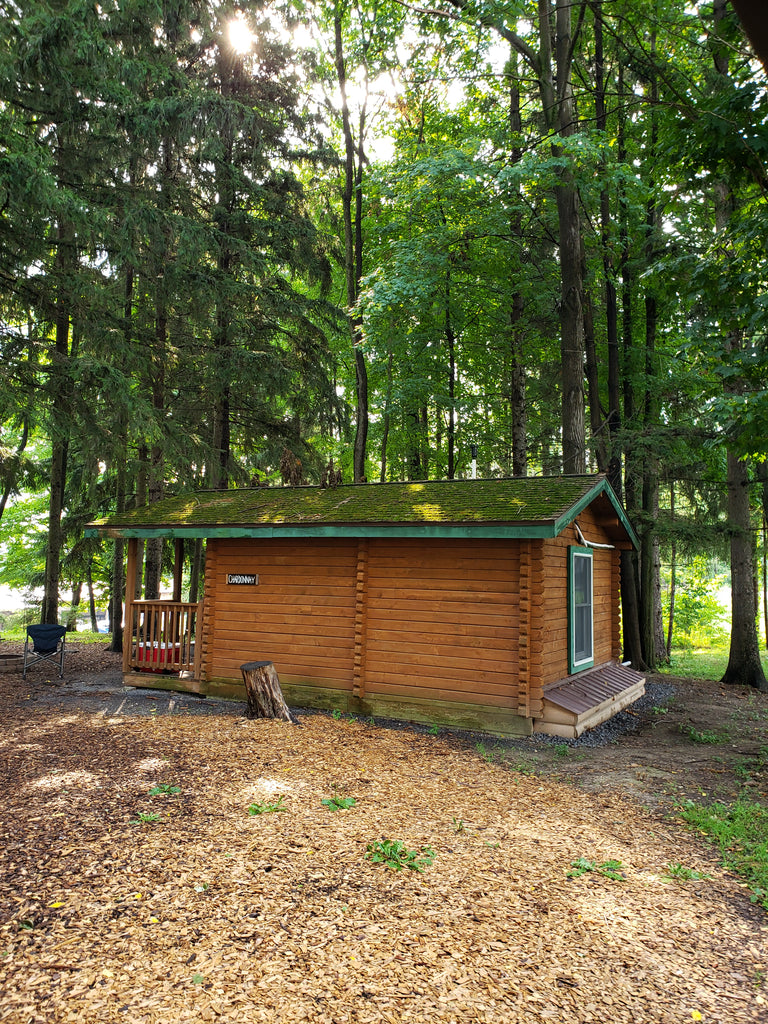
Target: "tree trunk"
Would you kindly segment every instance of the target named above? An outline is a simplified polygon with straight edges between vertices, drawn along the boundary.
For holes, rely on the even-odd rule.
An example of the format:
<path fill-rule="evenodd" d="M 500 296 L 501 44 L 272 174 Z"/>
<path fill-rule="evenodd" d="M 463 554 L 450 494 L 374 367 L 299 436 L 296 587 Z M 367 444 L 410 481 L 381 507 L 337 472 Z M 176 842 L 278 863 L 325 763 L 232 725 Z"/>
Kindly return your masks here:
<path fill-rule="evenodd" d="M 671 542 L 670 569 L 669 609 L 666 645 L 668 656 L 671 656 L 674 631 L 674 619 L 676 588 L 676 543 L 675 536 L 673 533 Z M 674 530 L 675 502 L 675 493 L 674 480 L 670 484 L 670 516 L 672 523 L 672 527 Z"/>
<path fill-rule="evenodd" d="M 142 443 L 138 448 L 136 483 L 135 488 L 135 496 L 133 500 L 133 507 L 142 508 L 147 504 L 147 478 L 148 450 Z M 142 598 L 143 590 L 143 577 L 145 546 L 144 540 L 137 540 L 136 574 L 134 598 L 138 600 Z"/>
<path fill-rule="evenodd" d="M 638 671 L 646 671 L 648 667 L 645 662 L 641 639 L 635 552 L 628 550 L 622 550 L 620 554 L 621 566 L 621 582 L 622 616 L 624 647 L 624 657 L 631 662 L 633 667 Z"/>
<path fill-rule="evenodd" d="M 202 574 L 203 558 L 203 542 L 202 538 L 196 538 L 193 545 L 191 557 L 190 574 L 189 599 L 190 603 L 197 603 L 199 599 L 200 586 L 200 582 Z"/>
<path fill-rule="evenodd" d="M 768 693 L 768 685 L 761 662 L 756 624 L 757 614 L 751 521 L 748 466 L 729 448 L 727 454 L 728 506 L 728 524 L 730 538 L 732 624 L 728 666 L 721 681 L 726 684 L 747 685 Z M 726 233 L 735 209 L 734 195 L 726 182 L 718 180 L 715 184 L 715 227 L 718 234 Z M 730 47 L 715 44 L 712 49 L 716 73 L 728 80 Z M 714 0 L 714 17 L 716 32 L 727 13 L 726 0 Z M 744 390 L 744 380 L 737 378 L 728 380 L 727 390 L 734 395 Z M 740 336 L 735 332 L 728 338 L 726 348 L 731 352 L 737 350 L 741 342 Z"/>
<path fill-rule="evenodd" d="M 250 719 L 261 718 L 277 719 L 298 724 L 285 702 L 280 686 L 277 672 L 272 662 L 247 662 L 240 666 L 247 694 L 247 704 L 246 717 Z"/>
<path fill-rule="evenodd" d="M 89 605 L 89 611 L 91 627 L 92 632 L 98 633 L 98 624 L 92 573 L 92 560 L 88 563 L 86 575 Z"/>
<path fill-rule="evenodd" d="M 58 294 L 56 298 L 54 346 L 51 355 L 51 386 L 52 452 L 49 482 L 49 503 L 43 602 L 41 612 L 41 623 L 57 625 L 59 612 L 59 585 L 61 550 L 63 541 L 62 520 L 64 509 L 69 438 L 71 429 L 71 405 L 69 392 L 70 350 L 70 317 L 69 298 L 65 291 L 65 277 L 73 272 L 76 262 L 76 245 L 74 228 L 68 221 L 62 221 L 57 228 L 57 245 L 56 262 Z M 60 166 L 58 175 L 63 176 L 65 170 Z"/>
<path fill-rule="evenodd" d="M 591 438 L 591 445 L 599 472 L 606 472 L 608 459 L 606 442 L 602 430 L 602 411 L 600 397 L 599 368 L 594 327 L 594 312 L 590 293 L 585 290 L 583 306 L 583 320 L 585 367 L 588 389 Z M 582 238 L 581 243 L 582 281 L 586 276 L 586 253 Z"/>
<path fill-rule="evenodd" d="M 525 358 L 523 349 L 525 329 L 523 321 L 525 299 L 514 281 L 509 320 L 509 350 L 510 358 L 509 387 L 512 451 L 512 476 L 527 476 L 527 404 Z M 510 86 L 509 129 L 512 140 L 520 139 L 522 135 L 522 125 L 520 83 L 516 48 L 510 46 L 509 73 Z M 519 245 L 523 236 L 522 219 L 519 213 L 514 213 L 510 220 L 510 235 L 515 245 Z M 519 162 L 522 158 L 522 148 L 513 141 L 510 154 L 512 162 Z"/>
<path fill-rule="evenodd" d="M 451 312 L 451 289 L 450 270 L 446 275 L 445 308 L 445 335 L 448 352 L 448 427 L 447 431 L 448 459 L 447 473 L 448 479 L 455 479 L 455 446 L 456 436 L 455 413 L 456 355 L 455 353 L 456 339 L 453 328 Z"/>
<path fill-rule="evenodd" d="M 362 192 L 364 157 L 362 140 L 365 126 L 365 107 L 361 113 L 361 122 L 357 147 L 352 133 L 348 101 L 346 63 L 343 50 L 342 13 L 337 3 L 334 18 L 335 62 L 341 98 L 342 126 L 345 159 L 342 204 L 344 232 L 347 317 L 354 355 L 356 396 L 356 424 L 353 457 L 353 477 L 355 482 L 363 481 L 366 474 L 366 456 L 369 412 L 368 407 L 368 380 L 365 359 L 361 349 L 362 337 L 360 318 L 356 311 L 359 284 L 362 273 Z"/>
<path fill-rule="evenodd" d="M 77 629 L 77 620 L 78 610 L 81 598 L 82 588 L 82 580 L 73 586 L 70 608 L 67 618 L 66 626 L 67 632 L 75 632 Z"/>
<path fill-rule="evenodd" d="M 768 684 L 762 666 L 757 638 L 753 556 L 749 492 L 749 478 L 746 463 L 729 451 L 727 455 L 728 469 L 728 515 L 730 535 L 732 622 L 729 661 L 721 682 L 725 684 L 746 685 L 768 693 Z"/>
<path fill-rule="evenodd" d="M 621 497 L 621 447 L 618 439 L 621 425 L 620 398 L 620 374 L 617 296 L 611 239 L 612 223 L 610 196 L 608 189 L 603 189 L 600 198 L 600 212 L 601 250 L 603 265 L 607 355 L 607 391 L 608 399 L 607 422 L 608 429 L 606 470 L 608 478 L 617 494 Z M 595 120 L 597 131 L 607 131 L 607 109 L 605 87 L 605 68 L 603 44 L 603 23 L 600 3 L 592 1 L 591 6 L 593 14 L 595 41 Z"/>
<path fill-rule="evenodd" d="M 387 449 L 391 418 L 391 405 L 393 372 L 393 353 L 390 349 L 387 366 L 387 380 L 385 398 L 384 411 L 382 419 L 382 432 L 380 466 L 380 483 L 386 482 L 387 474 Z"/>
<path fill-rule="evenodd" d="M 583 284 L 581 268 L 581 236 L 578 195 L 571 170 L 565 167 L 560 173 L 560 184 L 555 188 L 558 220 L 561 291 L 560 311 L 561 351 L 563 473 L 580 474 L 586 471 L 584 377 Z M 570 0 L 556 0 L 556 54 L 558 106 L 558 134 L 564 138 L 572 136 L 575 130 L 575 109 L 571 80 L 572 49 Z"/>

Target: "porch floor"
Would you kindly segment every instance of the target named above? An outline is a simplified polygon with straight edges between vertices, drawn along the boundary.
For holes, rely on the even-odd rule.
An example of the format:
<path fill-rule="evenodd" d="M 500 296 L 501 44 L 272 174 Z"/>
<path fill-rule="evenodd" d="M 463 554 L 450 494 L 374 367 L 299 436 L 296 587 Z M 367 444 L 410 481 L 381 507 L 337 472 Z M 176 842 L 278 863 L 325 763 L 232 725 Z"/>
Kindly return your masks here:
<path fill-rule="evenodd" d="M 645 691 L 645 676 L 627 666 L 614 663 L 609 663 L 600 667 L 570 676 L 544 690 L 543 715 L 534 721 L 534 731 L 566 738 L 578 738 L 585 730 L 597 726 L 641 697 Z"/>

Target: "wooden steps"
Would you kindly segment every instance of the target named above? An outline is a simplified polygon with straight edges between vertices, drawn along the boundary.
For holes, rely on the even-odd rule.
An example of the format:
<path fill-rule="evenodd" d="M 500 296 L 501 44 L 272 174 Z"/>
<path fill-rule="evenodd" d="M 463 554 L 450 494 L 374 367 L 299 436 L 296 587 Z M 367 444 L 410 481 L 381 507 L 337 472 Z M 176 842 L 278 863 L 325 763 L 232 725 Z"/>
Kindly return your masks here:
<path fill-rule="evenodd" d="M 600 724 L 631 704 L 645 693 L 645 676 L 628 667 L 614 662 L 570 676 L 544 689 L 543 714 L 534 721 L 534 731 L 567 738 L 577 738 L 586 730 Z"/>

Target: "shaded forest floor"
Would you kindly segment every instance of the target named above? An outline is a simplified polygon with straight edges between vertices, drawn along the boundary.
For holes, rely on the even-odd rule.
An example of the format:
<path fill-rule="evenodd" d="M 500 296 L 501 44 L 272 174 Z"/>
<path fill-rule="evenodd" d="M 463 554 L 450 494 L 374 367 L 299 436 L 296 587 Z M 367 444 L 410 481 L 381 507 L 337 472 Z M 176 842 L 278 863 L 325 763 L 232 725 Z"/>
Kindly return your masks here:
<path fill-rule="evenodd" d="M 702 801 L 742 792 L 765 800 L 768 697 L 664 677 L 676 689 L 665 705 L 643 712 L 638 731 L 598 749 L 440 734 L 305 714 L 299 726 L 245 720 L 242 706 L 159 692 L 123 690 L 116 655 L 73 645 L 61 683 L 38 665 L 24 683 L 19 675 L 0 675 L 0 844 L 0 1022 L 180 1021 L 482 1022 L 753 1022 L 768 1018 L 768 920 L 738 881 L 720 869 L 712 849 L 676 822 L 673 807 L 686 796 Z M 366 858 L 367 846 L 384 838 L 436 854 L 423 873 L 391 870 Z M 355 798 L 355 806 L 334 813 L 320 801 L 338 795 Z M 669 874 L 679 864 L 706 877 L 680 883 Z M 596 869 L 569 879 L 568 872 L 580 857 Z"/>

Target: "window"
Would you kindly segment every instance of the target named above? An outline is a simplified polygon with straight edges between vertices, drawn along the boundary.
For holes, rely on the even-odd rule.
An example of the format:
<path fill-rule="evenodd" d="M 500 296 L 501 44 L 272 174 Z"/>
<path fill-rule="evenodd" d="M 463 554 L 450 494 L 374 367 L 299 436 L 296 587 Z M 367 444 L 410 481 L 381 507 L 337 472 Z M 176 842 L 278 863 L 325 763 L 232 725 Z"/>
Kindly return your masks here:
<path fill-rule="evenodd" d="M 590 549 L 572 546 L 569 550 L 569 598 L 568 602 L 569 616 L 569 672 L 575 672 L 592 666 L 594 662 L 593 637 L 593 554 Z"/>

